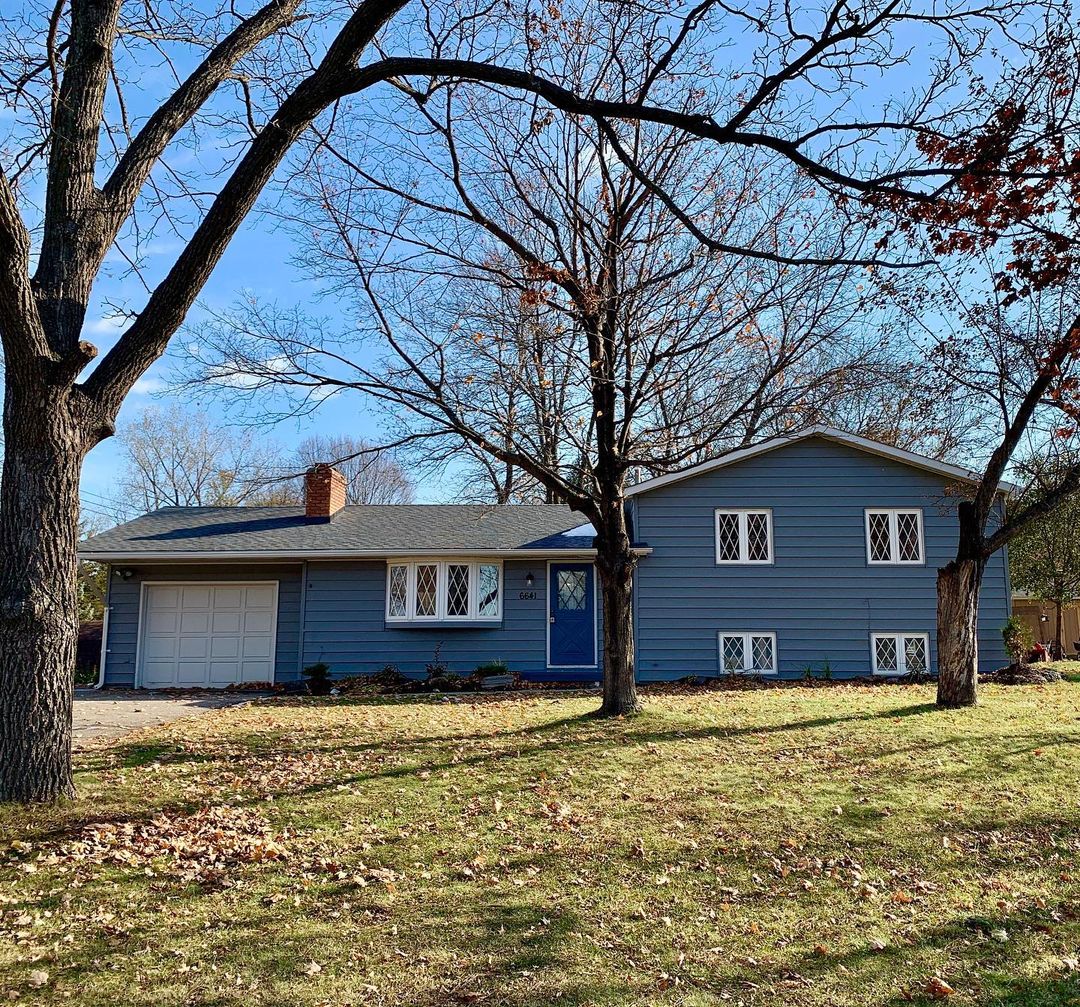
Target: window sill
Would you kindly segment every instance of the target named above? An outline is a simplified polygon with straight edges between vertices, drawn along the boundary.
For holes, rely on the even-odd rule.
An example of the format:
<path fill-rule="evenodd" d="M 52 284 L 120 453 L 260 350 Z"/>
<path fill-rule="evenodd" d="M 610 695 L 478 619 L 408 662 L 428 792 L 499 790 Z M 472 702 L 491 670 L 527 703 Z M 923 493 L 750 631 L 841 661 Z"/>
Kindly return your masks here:
<path fill-rule="evenodd" d="M 501 629 L 503 624 L 501 619 L 478 620 L 474 619 L 448 620 L 384 620 L 385 629 L 420 630 L 489 629 Z"/>

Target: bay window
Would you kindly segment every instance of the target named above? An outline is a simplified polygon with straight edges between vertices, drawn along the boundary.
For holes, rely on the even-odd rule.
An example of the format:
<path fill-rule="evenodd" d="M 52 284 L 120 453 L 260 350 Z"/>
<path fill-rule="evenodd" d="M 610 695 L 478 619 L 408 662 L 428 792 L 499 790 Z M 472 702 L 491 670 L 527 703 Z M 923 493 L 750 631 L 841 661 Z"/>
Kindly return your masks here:
<path fill-rule="evenodd" d="M 502 580 L 502 565 L 498 562 L 456 560 L 451 561 L 420 560 L 416 561 L 389 562 L 387 569 L 386 618 L 387 622 L 496 621 L 501 620 Z"/>

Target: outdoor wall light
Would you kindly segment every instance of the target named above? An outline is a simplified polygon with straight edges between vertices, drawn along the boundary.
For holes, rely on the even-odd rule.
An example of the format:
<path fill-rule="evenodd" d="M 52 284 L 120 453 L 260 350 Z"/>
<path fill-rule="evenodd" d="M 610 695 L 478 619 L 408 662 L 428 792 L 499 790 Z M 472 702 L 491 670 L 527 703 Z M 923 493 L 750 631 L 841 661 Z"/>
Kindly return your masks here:
<path fill-rule="evenodd" d="M 130 579 L 133 575 L 133 571 L 129 569 L 114 568 L 114 575 L 124 580 Z"/>
<path fill-rule="evenodd" d="M 1040 622 L 1049 622 L 1049 616 L 1045 614 L 1040 614 Z"/>
<path fill-rule="evenodd" d="M 525 580 L 527 586 L 531 588 L 534 583 L 534 576 L 531 572 L 527 574 Z"/>

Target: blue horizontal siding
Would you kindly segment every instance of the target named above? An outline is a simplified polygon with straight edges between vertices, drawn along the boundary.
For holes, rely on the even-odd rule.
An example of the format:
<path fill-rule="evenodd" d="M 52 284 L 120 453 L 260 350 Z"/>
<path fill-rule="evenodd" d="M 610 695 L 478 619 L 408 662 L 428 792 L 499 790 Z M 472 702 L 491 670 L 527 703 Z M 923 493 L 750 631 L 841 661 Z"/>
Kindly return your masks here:
<path fill-rule="evenodd" d="M 639 563 L 635 586 L 638 676 L 644 680 L 719 673 L 718 632 L 776 632 L 780 675 L 799 676 L 809 664 L 819 671 L 826 661 L 837 675 L 862 675 L 870 672 L 870 633 L 904 631 L 930 634 L 932 667 L 936 667 L 936 570 L 954 557 L 957 542 L 956 501 L 942 477 L 817 437 L 639 495 L 633 505 L 636 537 L 654 550 Z M 866 561 L 865 512 L 866 507 L 922 507 L 927 562 L 921 566 L 870 566 Z M 720 566 L 715 563 L 714 512 L 717 507 L 762 507 L 773 511 L 774 563 L 760 566 Z M 1005 662 L 1000 630 L 1010 610 L 1005 552 L 993 555 L 986 570 L 979 625 L 980 665 L 986 671 Z"/>
<path fill-rule="evenodd" d="M 141 585 L 145 581 L 278 581 L 277 638 L 275 652 L 275 677 L 277 682 L 296 680 L 299 670 L 301 565 L 288 566 L 253 564 L 159 564 L 139 566 L 124 564 L 119 568 L 132 571 L 131 578 L 123 579 L 109 571 L 109 619 L 105 674 L 105 685 L 129 688 L 134 685 Z"/>
<path fill-rule="evenodd" d="M 546 561 L 508 561 L 504 564 L 503 617 L 499 624 L 482 625 L 453 624 L 396 626 L 385 622 L 386 563 L 382 561 L 358 562 L 309 562 L 307 569 L 306 612 L 303 665 L 325 662 L 334 676 L 373 673 L 391 664 L 405 674 L 422 674 L 438 648 L 440 660 L 453 672 L 468 673 L 484 662 L 504 661 L 511 670 L 533 678 L 596 680 L 599 671 L 549 671 L 545 660 L 548 622 Z M 530 572 L 535 580 L 531 586 L 525 582 Z"/>

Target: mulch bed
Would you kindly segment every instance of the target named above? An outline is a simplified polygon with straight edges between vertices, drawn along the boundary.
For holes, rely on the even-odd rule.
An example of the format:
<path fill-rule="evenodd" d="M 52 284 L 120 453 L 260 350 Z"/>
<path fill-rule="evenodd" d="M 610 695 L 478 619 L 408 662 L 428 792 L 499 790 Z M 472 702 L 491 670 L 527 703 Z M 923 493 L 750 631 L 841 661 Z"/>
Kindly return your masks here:
<path fill-rule="evenodd" d="M 1044 684 L 1061 680 L 1062 676 L 1058 671 L 1044 664 L 1035 664 L 1017 663 L 979 677 L 980 683 L 990 683 L 1004 685 L 1023 685 Z"/>

